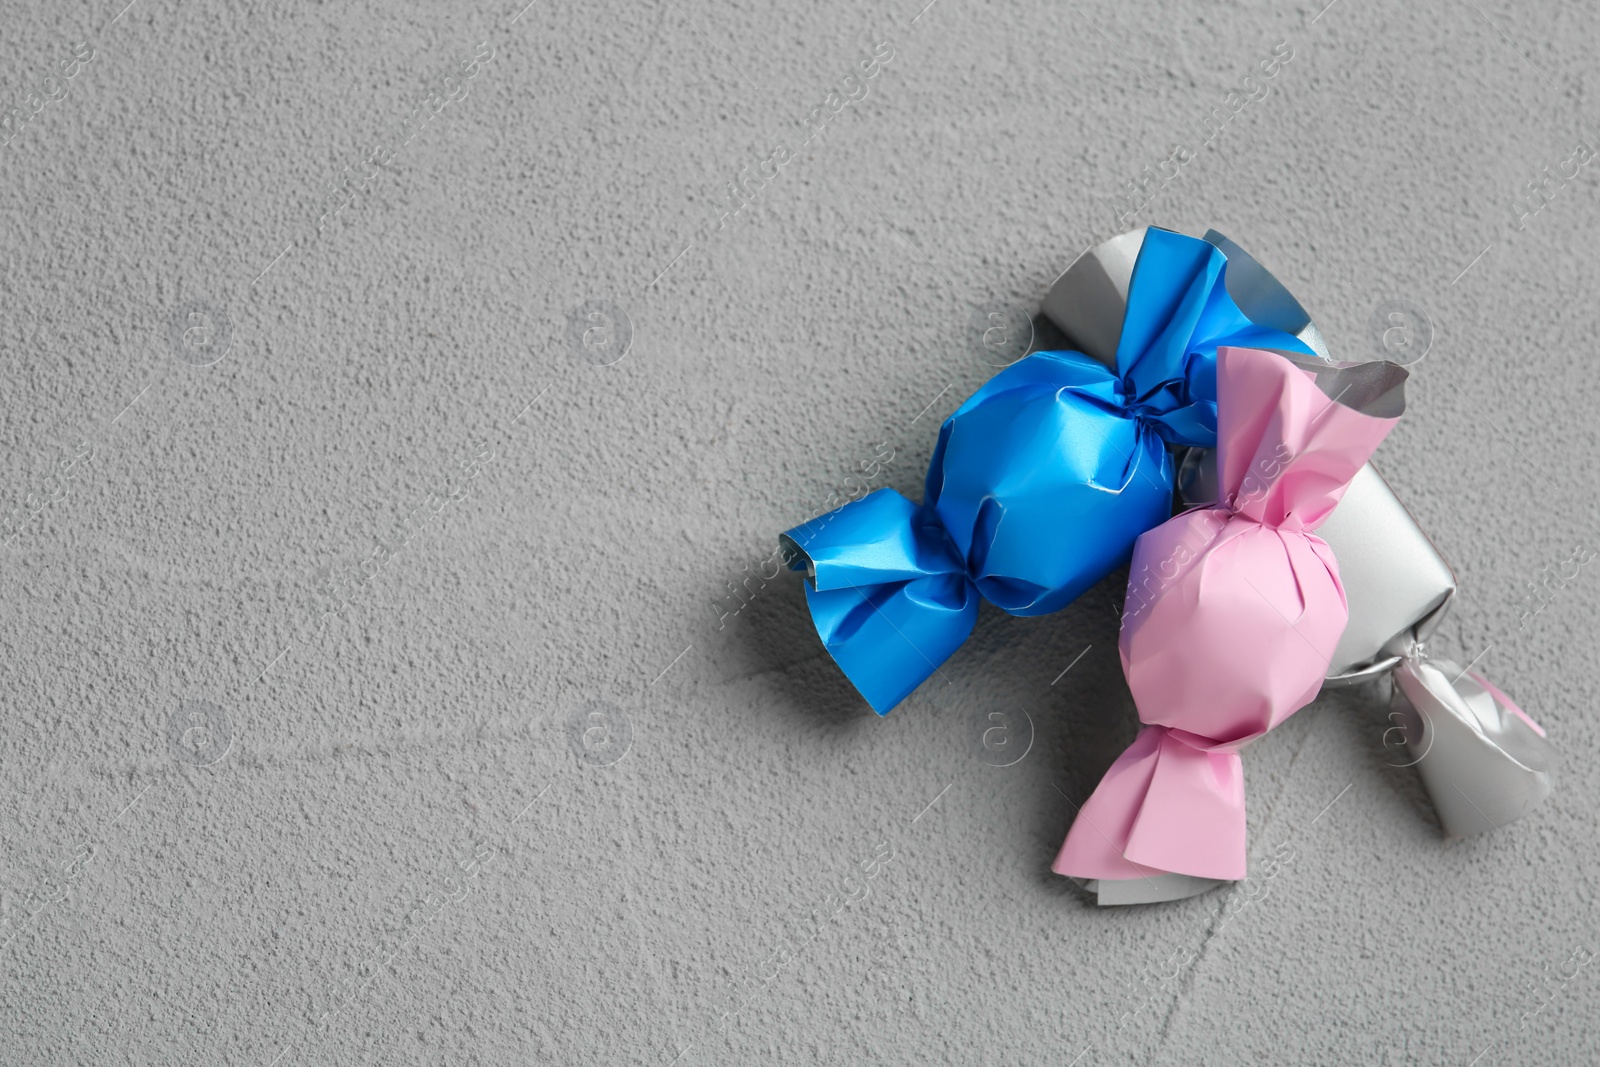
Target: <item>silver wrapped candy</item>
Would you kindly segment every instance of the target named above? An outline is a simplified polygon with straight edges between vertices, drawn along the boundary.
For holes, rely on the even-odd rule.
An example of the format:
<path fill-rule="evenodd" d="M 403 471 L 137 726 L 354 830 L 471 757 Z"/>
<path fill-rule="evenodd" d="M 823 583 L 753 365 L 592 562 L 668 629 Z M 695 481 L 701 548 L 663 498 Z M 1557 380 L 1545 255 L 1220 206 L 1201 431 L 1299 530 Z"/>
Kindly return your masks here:
<path fill-rule="evenodd" d="M 1424 655 L 1425 640 L 1436 630 L 1454 595 L 1457 583 L 1449 566 L 1373 465 L 1363 467 L 1318 533 L 1334 550 L 1349 606 L 1349 622 L 1335 653 L 1325 688 L 1351 685 L 1389 675 L 1392 685 L 1391 714 L 1449 837 L 1497 828 L 1519 817 L 1550 793 L 1551 748 L 1537 724 L 1485 679 Z M 1112 238 L 1083 253 L 1052 285 L 1040 310 L 1066 334 L 1077 349 L 1108 366 L 1114 366 L 1130 280 L 1146 231 L 1142 228 Z M 1228 255 L 1225 282 L 1229 295 L 1252 320 L 1294 334 L 1325 359 L 1329 350 L 1307 312 L 1260 263 L 1218 232 L 1208 231 L 1203 238 Z M 1124 880 L 1082 880 L 1100 904 L 1131 904 L 1180 899 L 1207 891 L 1222 882 L 1171 874 Z M 1179 501 L 1184 506 L 1209 504 L 1216 499 L 1215 452 L 1191 448 L 1179 463 Z"/>

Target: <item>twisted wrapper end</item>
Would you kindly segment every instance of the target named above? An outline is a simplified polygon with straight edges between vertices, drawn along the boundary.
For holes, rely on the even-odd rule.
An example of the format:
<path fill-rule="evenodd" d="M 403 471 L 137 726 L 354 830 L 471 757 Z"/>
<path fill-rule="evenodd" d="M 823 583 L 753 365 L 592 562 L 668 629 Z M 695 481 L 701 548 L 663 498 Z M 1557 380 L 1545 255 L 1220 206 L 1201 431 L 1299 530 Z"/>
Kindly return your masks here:
<path fill-rule="evenodd" d="M 1130 881 L 1170 875 L 1186 875 L 1197 881 L 1241 880 L 1246 872 L 1245 805 L 1242 762 L 1233 748 L 1162 726 L 1145 725 L 1129 748 L 1117 759 L 1080 810 L 1052 867 L 1056 874 L 1103 881 Z"/>
<path fill-rule="evenodd" d="M 779 538 L 793 569 L 806 571 L 805 593 L 816 630 L 836 662 L 877 714 L 885 715 L 932 674 L 968 638 L 977 620 L 979 595 L 966 574 L 963 562 L 935 517 L 894 490 L 881 489 L 815 520 L 787 531 Z"/>
<path fill-rule="evenodd" d="M 1407 750 L 1434 805 L 1447 837 L 1459 837 L 1499 828 L 1519 818 L 1551 793 L 1550 767 L 1555 753 L 1541 728 L 1506 695 L 1480 675 L 1466 671 L 1449 661 L 1428 659 L 1419 645 L 1394 670 L 1391 715 L 1404 729 Z"/>

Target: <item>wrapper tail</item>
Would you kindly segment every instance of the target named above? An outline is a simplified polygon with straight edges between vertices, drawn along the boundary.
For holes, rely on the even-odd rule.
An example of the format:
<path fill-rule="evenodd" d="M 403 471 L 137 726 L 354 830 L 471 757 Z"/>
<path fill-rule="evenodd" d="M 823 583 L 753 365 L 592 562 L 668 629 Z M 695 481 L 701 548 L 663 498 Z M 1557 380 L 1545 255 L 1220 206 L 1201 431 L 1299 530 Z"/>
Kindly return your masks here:
<path fill-rule="evenodd" d="M 780 535 L 793 569 L 806 571 L 806 595 L 813 622 L 829 654 L 878 715 L 884 715 L 932 675 L 967 638 L 977 619 L 979 594 L 967 577 L 963 563 L 936 516 L 893 490 L 882 489 Z"/>

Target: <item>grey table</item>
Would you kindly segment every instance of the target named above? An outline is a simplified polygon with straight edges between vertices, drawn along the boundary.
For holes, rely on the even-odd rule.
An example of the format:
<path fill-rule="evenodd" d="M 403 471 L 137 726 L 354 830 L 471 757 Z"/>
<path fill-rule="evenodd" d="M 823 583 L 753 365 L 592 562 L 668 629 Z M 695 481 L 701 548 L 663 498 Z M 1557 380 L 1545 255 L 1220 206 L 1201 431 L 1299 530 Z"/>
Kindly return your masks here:
<path fill-rule="evenodd" d="M 1579 1063 L 1596 1049 L 1596 666 L 1595 527 L 1597 233 L 1592 8 L 1488 2 L 1050 4 L 460 3 L 69 1 L 0 11 L 1 131 L 0 461 L 5 475 L 0 745 L 0 1059 L 9 1064 L 778 1063 Z M 773 575 L 775 534 L 870 479 L 916 496 L 940 419 L 993 371 L 971 337 L 993 307 L 1019 328 L 1059 270 L 1090 243 L 1141 224 L 1225 232 L 1269 265 L 1315 314 L 1336 356 L 1371 357 L 1373 310 L 1399 300 L 1413 310 L 1411 409 L 1377 461 L 1456 569 L 1463 588 L 1439 650 L 1483 669 L 1541 719 L 1564 754 L 1552 800 L 1504 833 L 1446 843 L 1411 770 L 1387 766 L 1380 692 L 1325 696 L 1246 753 L 1252 867 L 1292 851 L 1271 879 L 1167 906 L 1098 910 L 1047 868 L 1079 802 L 1136 729 L 1116 656 L 1116 576 L 1063 613 L 1027 621 L 987 611 L 941 688 L 877 720 L 819 647 L 794 574 Z M 998 713 L 1013 733 L 1004 760 L 978 740 Z"/>

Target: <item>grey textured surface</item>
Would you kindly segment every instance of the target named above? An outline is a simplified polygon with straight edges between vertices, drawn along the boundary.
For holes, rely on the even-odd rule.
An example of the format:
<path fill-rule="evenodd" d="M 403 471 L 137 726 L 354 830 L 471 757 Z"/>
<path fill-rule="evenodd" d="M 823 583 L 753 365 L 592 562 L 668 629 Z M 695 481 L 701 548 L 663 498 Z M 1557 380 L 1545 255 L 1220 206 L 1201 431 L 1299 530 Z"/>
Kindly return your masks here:
<path fill-rule="evenodd" d="M 1592 1063 L 1600 1005 L 1596 928 L 1596 577 L 1568 560 L 1595 551 L 1597 203 L 1590 165 L 1520 218 L 1526 187 L 1594 138 L 1593 8 L 1492 2 L 1048 4 L 646 3 L 360 4 L 71 1 L 0 10 L 0 84 L 15 109 L 62 59 L 73 71 L 0 154 L 6 308 L 0 327 L 4 507 L 34 511 L 2 550 L 0 1059 L 9 1064 L 910 1063 Z M 863 462 L 893 451 L 877 482 L 917 494 L 938 421 L 990 372 L 968 340 L 975 306 L 1032 305 L 1077 251 L 1126 227 L 1114 197 L 1217 107 L 1229 121 L 1136 218 L 1197 234 L 1214 225 L 1265 261 L 1313 311 L 1336 355 L 1375 355 L 1368 317 L 1387 300 L 1423 309 L 1435 334 L 1379 465 L 1457 569 L 1464 592 L 1438 644 L 1485 670 L 1543 721 L 1565 754 L 1551 801 L 1505 833 L 1445 843 L 1411 771 L 1388 766 L 1376 691 L 1322 698 L 1246 753 L 1252 870 L 1293 849 L 1274 877 L 1174 905 L 1097 910 L 1047 867 L 1080 800 L 1135 730 L 1115 651 L 1115 578 L 1059 616 L 1023 621 L 989 612 L 948 669 L 957 683 L 876 720 L 821 652 L 793 574 L 762 584 L 776 533 L 824 506 Z M 569 312 L 596 300 L 623 309 L 633 333 L 625 359 L 569 341 Z M 494 53 L 408 144 L 396 126 L 483 41 Z M 327 184 L 385 141 L 394 155 L 320 230 Z M 1032 742 L 1010 767 L 973 740 L 998 711 Z M 1282 41 L 1294 56 L 1231 115 L 1225 99 Z M 725 219 L 727 187 L 783 145 L 751 205 Z M 819 105 L 832 117 L 808 145 L 802 122 Z M 884 41 L 873 79 L 845 83 Z M 345 573 L 344 608 L 322 591 Z"/>

